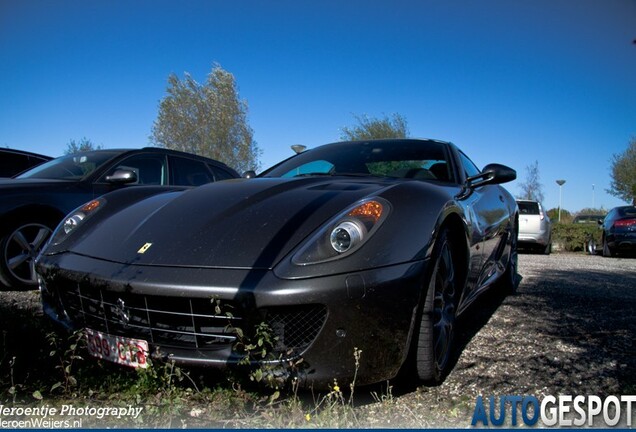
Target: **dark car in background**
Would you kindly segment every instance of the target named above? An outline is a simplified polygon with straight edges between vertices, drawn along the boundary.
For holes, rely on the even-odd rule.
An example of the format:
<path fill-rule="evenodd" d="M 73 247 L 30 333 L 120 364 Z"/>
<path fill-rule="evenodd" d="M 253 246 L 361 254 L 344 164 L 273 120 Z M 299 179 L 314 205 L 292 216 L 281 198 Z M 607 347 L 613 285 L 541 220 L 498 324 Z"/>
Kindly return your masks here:
<path fill-rule="evenodd" d="M 623 252 L 632 252 L 636 251 L 636 206 L 619 206 L 610 210 L 601 223 L 602 233 L 602 254 L 606 257 L 613 257 Z"/>
<path fill-rule="evenodd" d="M 52 157 L 25 151 L 7 148 L 0 148 L 0 178 L 9 178 L 21 173 L 32 167 L 39 165 L 52 159 Z"/>
<path fill-rule="evenodd" d="M 0 179 L 0 289 L 37 289 L 37 282 L 33 267 L 34 259 L 60 221 L 70 212 L 82 204 L 115 189 L 144 185 L 169 186 L 195 186 L 214 181 L 238 177 L 234 170 L 217 161 L 181 152 L 158 148 L 100 150 L 75 154 L 57 158 L 31 169 L 12 179 Z"/>
<path fill-rule="evenodd" d="M 515 170 L 493 163 L 480 170 L 452 143 L 430 140 L 381 140 L 328 144 L 296 155 L 254 178 L 230 180 L 187 190 L 145 196 L 143 191 L 117 191 L 91 202 L 66 218 L 67 230 L 61 224 L 37 261 L 44 313 L 66 329 L 85 329 L 91 355 L 133 367 L 144 367 L 149 357 L 193 365 L 232 369 L 247 362 L 280 376 L 297 376 L 301 386 L 347 385 L 354 380 L 359 385 L 385 381 L 403 370 L 413 378 L 432 383 L 440 383 L 452 365 L 456 317 L 491 286 L 514 291 L 517 279 L 517 206 L 511 194 L 499 184 L 515 179 Z"/>
<path fill-rule="evenodd" d="M 587 254 L 596 255 L 598 252 L 597 248 L 600 243 L 600 235 L 601 225 L 605 216 L 604 214 L 580 214 L 575 216 L 572 223 L 578 225 L 586 225 L 598 227 L 598 232 L 595 232 L 586 233 L 586 236 L 583 247 Z M 596 228 L 592 231 L 597 231 Z"/>
<path fill-rule="evenodd" d="M 573 222 L 575 224 L 597 224 L 604 219 L 605 215 L 599 214 L 582 214 L 574 217 Z"/>

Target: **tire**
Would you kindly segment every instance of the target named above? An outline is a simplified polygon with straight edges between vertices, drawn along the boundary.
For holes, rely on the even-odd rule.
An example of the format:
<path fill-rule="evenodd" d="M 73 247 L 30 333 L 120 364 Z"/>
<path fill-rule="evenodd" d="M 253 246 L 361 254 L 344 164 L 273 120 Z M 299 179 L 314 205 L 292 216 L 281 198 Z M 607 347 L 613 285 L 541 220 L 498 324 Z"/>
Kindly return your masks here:
<path fill-rule="evenodd" d="M 416 358 L 416 370 L 419 380 L 431 384 L 438 384 L 443 381 L 448 371 L 452 356 L 457 300 L 460 294 L 458 275 L 453 258 L 454 252 L 449 230 L 445 229 L 440 232 L 435 244 L 432 257 L 430 277 L 428 281 L 426 299 L 422 310 L 415 354 Z"/>
<path fill-rule="evenodd" d="M 615 252 L 610 248 L 608 244 L 605 236 L 603 236 L 602 242 L 603 248 L 602 253 L 604 257 L 613 257 L 615 256 Z"/>
<path fill-rule="evenodd" d="M 512 294 L 516 293 L 518 284 L 517 282 L 518 266 L 518 253 L 517 238 L 518 234 L 516 229 L 513 229 L 510 248 L 510 257 L 504 273 L 501 279 L 501 285 L 502 291 L 506 294 Z"/>
<path fill-rule="evenodd" d="M 552 247 L 551 243 L 548 243 L 548 244 L 542 251 L 544 255 L 550 255 L 551 253 Z"/>
<path fill-rule="evenodd" d="M 9 225 L 7 230 L 3 231 L 0 241 L 0 281 L 5 289 L 22 290 L 32 290 L 38 287 L 36 275 L 34 269 L 34 262 L 37 255 L 45 245 L 53 231 L 55 225 L 49 221 L 34 221 L 30 222 L 20 221 Z"/>
<path fill-rule="evenodd" d="M 586 252 L 590 255 L 596 255 L 597 253 L 597 247 L 596 243 L 594 239 L 592 239 L 588 241 L 586 245 Z"/>

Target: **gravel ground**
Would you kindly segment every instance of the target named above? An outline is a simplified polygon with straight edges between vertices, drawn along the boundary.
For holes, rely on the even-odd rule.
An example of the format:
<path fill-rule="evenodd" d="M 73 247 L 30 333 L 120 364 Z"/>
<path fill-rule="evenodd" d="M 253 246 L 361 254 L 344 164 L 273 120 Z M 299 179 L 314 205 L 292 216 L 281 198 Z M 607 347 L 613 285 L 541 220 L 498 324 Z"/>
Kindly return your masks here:
<path fill-rule="evenodd" d="M 519 271 L 521 279 L 517 293 L 506 297 L 494 289 L 478 301 L 462 318 L 459 333 L 459 350 L 454 368 L 443 384 L 437 387 L 416 387 L 401 383 L 394 384 L 390 390 L 384 387 L 357 390 L 355 399 L 357 426 L 363 428 L 384 428 L 469 427 L 477 396 L 532 395 L 540 399 L 546 395 L 621 395 L 636 394 L 636 365 L 633 358 L 636 353 L 636 325 L 634 321 L 636 306 L 636 258 L 607 258 L 578 254 L 559 253 L 550 255 L 520 254 Z M 4 329 L 8 319 L 25 319 L 39 312 L 39 300 L 36 292 L 18 293 L 0 293 L 0 329 Z"/>
<path fill-rule="evenodd" d="M 463 318 L 461 341 L 464 346 L 454 368 L 443 384 L 435 388 L 420 388 L 399 396 L 393 411 L 380 413 L 381 405 L 367 405 L 364 409 L 369 412 L 368 425 L 376 427 L 470 427 L 477 396 L 532 395 L 540 399 L 546 395 L 636 395 L 636 324 L 633 317 L 636 306 L 636 258 L 607 258 L 577 254 L 558 253 L 550 255 L 520 254 L 519 265 L 520 282 L 517 294 L 506 297 L 494 292 L 481 299 Z"/>

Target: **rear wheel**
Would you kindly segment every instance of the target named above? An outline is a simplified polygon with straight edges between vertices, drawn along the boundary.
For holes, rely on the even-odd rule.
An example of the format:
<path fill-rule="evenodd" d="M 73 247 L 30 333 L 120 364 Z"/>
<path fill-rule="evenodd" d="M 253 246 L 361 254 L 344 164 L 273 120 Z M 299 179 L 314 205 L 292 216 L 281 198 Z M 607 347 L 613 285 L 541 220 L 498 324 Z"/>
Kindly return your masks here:
<path fill-rule="evenodd" d="M 588 241 L 586 247 L 586 252 L 591 255 L 596 255 L 597 251 L 597 247 L 596 243 L 594 239 L 592 239 Z"/>
<path fill-rule="evenodd" d="M 432 271 L 428 283 L 426 299 L 421 315 L 416 353 L 416 368 L 419 379 L 434 384 L 441 383 L 448 371 L 452 353 L 457 302 L 459 296 L 460 288 L 458 273 L 455 268 L 454 254 L 448 228 L 440 232 L 434 248 L 431 265 Z"/>
<path fill-rule="evenodd" d="M 0 240 L 0 281 L 6 288 L 20 290 L 37 289 L 37 279 L 34 268 L 35 259 L 48 240 L 52 232 L 52 224 L 47 221 L 34 221 L 32 222 L 18 222 L 10 225 Z"/>
<path fill-rule="evenodd" d="M 551 243 L 549 243 L 543 248 L 542 252 L 546 255 L 550 255 L 552 248 L 552 247 Z"/>

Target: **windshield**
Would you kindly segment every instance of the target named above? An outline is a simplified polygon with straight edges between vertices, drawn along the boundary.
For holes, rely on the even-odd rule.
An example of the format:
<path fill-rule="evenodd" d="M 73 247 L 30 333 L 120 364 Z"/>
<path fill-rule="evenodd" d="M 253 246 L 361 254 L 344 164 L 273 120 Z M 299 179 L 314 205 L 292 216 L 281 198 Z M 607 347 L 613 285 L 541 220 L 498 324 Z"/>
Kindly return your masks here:
<path fill-rule="evenodd" d="M 337 175 L 376 176 L 430 180 L 452 181 L 452 176 L 444 143 L 432 141 L 406 140 L 399 141 L 381 140 L 379 141 L 340 143 L 326 145 L 302 153 L 284 161 L 262 174 L 263 177 L 290 177 L 324 175 L 333 176 Z"/>
<path fill-rule="evenodd" d="M 636 217 L 636 207 L 632 206 L 627 206 L 619 209 L 619 213 L 621 217 Z"/>
<path fill-rule="evenodd" d="M 36 179 L 78 180 L 88 175 L 115 156 L 121 153 L 121 151 L 101 151 L 97 152 L 89 152 L 81 153 L 59 157 L 25 172 L 16 178 L 23 179 L 27 178 Z"/>

